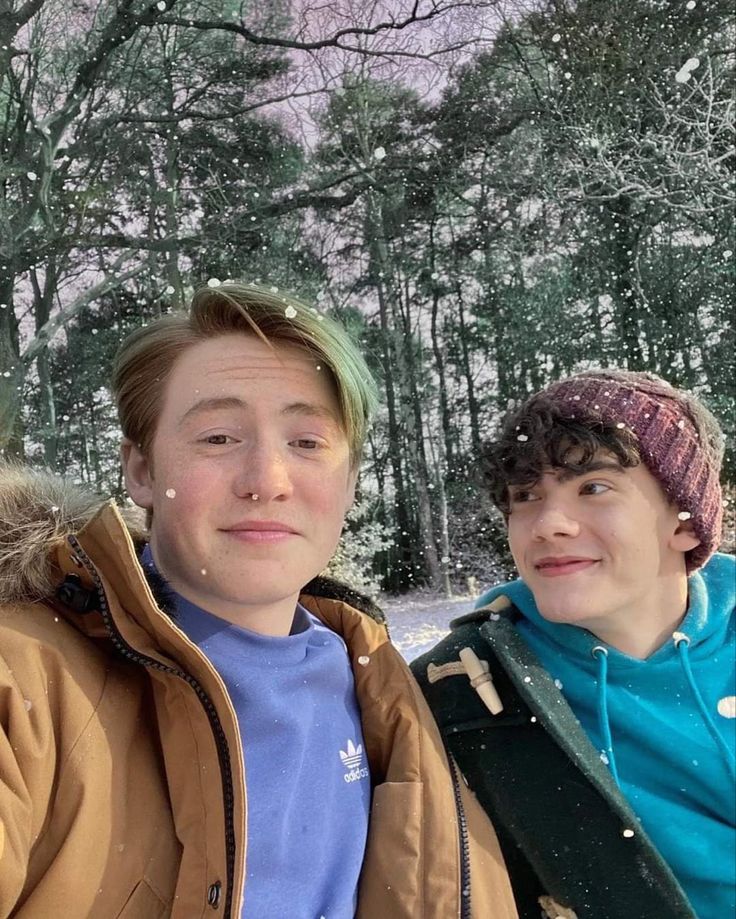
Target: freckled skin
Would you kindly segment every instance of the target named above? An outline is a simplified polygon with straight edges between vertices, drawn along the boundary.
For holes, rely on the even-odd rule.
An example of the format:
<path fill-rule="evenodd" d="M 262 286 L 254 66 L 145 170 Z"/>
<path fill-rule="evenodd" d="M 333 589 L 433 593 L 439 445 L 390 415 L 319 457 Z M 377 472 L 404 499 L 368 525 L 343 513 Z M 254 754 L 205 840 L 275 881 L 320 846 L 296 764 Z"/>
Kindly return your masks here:
<path fill-rule="evenodd" d="M 167 382 L 150 463 L 130 441 L 123 444 L 123 460 L 129 494 L 138 505 L 153 509 L 151 546 L 158 568 L 180 594 L 214 614 L 264 634 L 287 634 L 301 587 L 322 570 L 333 553 L 354 494 L 355 477 L 332 380 L 306 351 L 286 345 L 269 346 L 254 336 L 236 333 L 220 336 L 192 346 L 178 359 Z M 273 521 L 287 526 L 291 532 L 243 532 L 252 521 Z"/>
<path fill-rule="evenodd" d="M 599 638 L 633 656 L 646 657 L 676 628 L 686 611 L 687 587 L 684 553 L 699 543 L 688 524 L 678 519 L 678 509 L 668 502 L 660 486 L 643 464 L 630 468 L 602 469 L 567 478 L 550 469 L 535 486 L 528 488 L 510 487 L 511 509 L 508 524 L 509 544 L 520 575 L 531 589 L 541 615 L 551 621 L 568 623 L 587 628 Z M 541 560 L 562 557 L 579 560 L 557 570 L 540 566 Z"/>

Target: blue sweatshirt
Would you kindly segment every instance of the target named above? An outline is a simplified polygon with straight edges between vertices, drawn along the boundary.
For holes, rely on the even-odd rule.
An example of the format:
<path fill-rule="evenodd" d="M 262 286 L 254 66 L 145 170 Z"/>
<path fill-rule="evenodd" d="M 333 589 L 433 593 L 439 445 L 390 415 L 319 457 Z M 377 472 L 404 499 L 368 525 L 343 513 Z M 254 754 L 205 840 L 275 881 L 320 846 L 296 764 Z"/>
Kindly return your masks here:
<path fill-rule="evenodd" d="M 343 639 L 298 604 L 290 635 L 283 637 L 264 636 L 232 624 L 177 596 L 176 623 L 206 655 L 224 681 L 237 714 L 244 751 L 247 794 L 247 843 L 243 919 L 353 919 L 357 900 L 357 886 L 366 844 L 371 786 L 351 665 Z M 154 567 L 148 547 L 141 558 L 143 566 Z"/>
<path fill-rule="evenodd" d="M 587 630 L 571 625 L 551 623 L 540 616 L 529 588 L 521 580 L 494 588 L 478 600 L 479 607 L 503 592 L 523 615 L 516 628 L 555 680 L 603 760 L 609 766 L 651 840 L 668 863 L 689 898 L 699 919 L 719 919 L 736 914 L 736 721 L 734 714 L 736 690 L 736 558 L 716 554 L 705 567 L 689 579 L 688 611 L 676 634 L 688 639 L 669 640 L 646 660 L 634 659 L 609 646 L 607 656 L 592 650 L 603 643 Z"/>

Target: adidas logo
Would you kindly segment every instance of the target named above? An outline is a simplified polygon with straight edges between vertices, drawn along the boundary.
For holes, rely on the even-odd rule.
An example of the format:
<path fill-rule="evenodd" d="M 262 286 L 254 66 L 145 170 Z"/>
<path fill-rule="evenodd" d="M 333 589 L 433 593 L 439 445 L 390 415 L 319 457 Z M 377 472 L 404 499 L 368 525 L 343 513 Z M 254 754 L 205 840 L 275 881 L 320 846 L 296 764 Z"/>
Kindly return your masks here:
<path fill-rule="evenodd" d="M 358 744 L 357 749 L 353 743 L 349 738 L 347 741 L 347 751 L 340 750 L 339 753 L 342 763 L 347 767 L 352 769 L 361 763 L 363 756 L 362 744 Z"/>
<path fill-rule="evenodd" d="M 347 739 L 347 749 L 338 751 L 342 763 L 347 769 L 343 776 L 345 783 L 351 783 L 369 777 L 369 771 L 367 767 L 362 766 L 363 756 L 363 751 L 362 744 L 355 745 L 352 740 Z"/>

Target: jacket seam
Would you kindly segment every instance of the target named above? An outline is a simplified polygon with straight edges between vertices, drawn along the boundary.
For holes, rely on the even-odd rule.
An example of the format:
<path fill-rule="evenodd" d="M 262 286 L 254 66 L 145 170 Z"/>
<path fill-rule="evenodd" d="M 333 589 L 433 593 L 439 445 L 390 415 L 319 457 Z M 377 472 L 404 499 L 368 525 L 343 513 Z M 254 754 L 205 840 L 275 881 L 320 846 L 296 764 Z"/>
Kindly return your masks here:
<path fill-rule="evenodd" d="M 399 670 L 403 680 L 410 693 L 414 710 L 415 729 L 417 742 L 419 774 L 422 782 L 422 802 L 423 808 L 425 803 L 425 783 L 422 778 L 424 774 L 424 741 L 420 723 L 420 715 L 421 703 L 425 703 L 424 697 L 407 664 L 401 658 Z M 420 872 L 422 880 L 420 895 L 421 916 L 424 916 L 425 894 L 427 881 L 425 852 L 427 847 L 431 842 L 425 820 L 422 820 L 422 843 L 420 857 Z M 460 851 L 459 828 L 455 819 L 454 824 L 456 836 L 456 843 L 455 850 L 459 860 Z M 446 761 L 445 765 L 449 776 L 451 768 L 447 752 L 441 743 L 442 754 Z M 459 864 L 458 860 L 458 873 L 456 878 L 455 889 L 460 887 Z M 389 647 L 398 655 L 389 640 Z"/>
<path fill-rule="evenodd" d="M 67 766 L 71 757 L 82 739 L 91 722 L 97 713 L 103 700 L 109 682 L 110 674 L 110 668 L 105 669 L 105 676 L 98 699 L 92 711 L 74 741 L 63 761 L 59 765 L 59 778 Z"/>

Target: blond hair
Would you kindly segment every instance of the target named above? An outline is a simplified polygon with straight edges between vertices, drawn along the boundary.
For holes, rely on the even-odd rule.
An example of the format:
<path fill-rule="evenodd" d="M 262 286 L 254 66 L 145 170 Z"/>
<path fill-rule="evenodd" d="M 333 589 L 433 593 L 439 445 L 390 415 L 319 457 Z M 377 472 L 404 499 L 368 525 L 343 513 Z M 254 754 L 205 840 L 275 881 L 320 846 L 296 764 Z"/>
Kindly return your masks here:
<path fill-rule="evenodd" d="M 353 468 L 359 464 L 366 435 L 377 404 L 377 387 L 363 357 L 341 325 L 291 296 L 272 288 L 232 281 L 213 287 L 205 286 L 195 291 L 189 312 L 164 316 L 132 332 L 122 343 L 113 365 L 112 388 L 123 432 L 149 459 L 167 380 L 176 361 L 190 347 L 210 338 L 233 333 L 256 335 L 268 344 L 281 343 L 298 347 L 308 352 L 330 372 L 336 390 L 342 423 L 349 444 Z"/>

